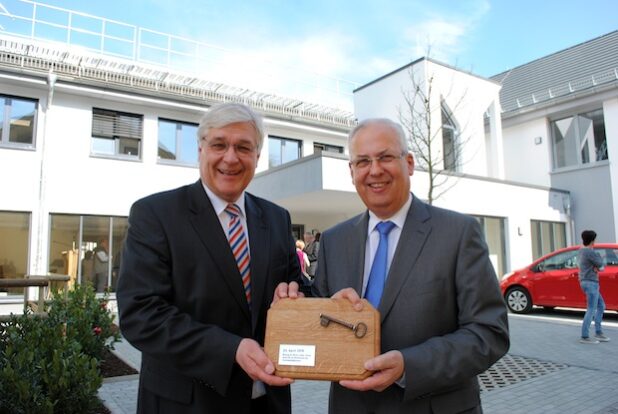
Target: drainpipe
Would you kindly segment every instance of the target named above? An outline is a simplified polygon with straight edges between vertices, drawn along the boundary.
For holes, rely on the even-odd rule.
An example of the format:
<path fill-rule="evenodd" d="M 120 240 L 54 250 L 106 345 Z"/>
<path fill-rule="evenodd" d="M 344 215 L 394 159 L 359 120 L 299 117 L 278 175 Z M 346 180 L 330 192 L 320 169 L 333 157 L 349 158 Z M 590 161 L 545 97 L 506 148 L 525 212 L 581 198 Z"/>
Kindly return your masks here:
<path fill-rule="evenodd" d="M 55 85 L 57 80 L 57 76 L 51 68 L 47 77 L 48 91 L 46 103 L 43 108 L 43 121 L 42 132 L 39 137 L 40 137 L 39 147 L 41 152 L 38 200 L 38 215 L 36 237 L 36 253 L 34 263 L 32 267 L 33 274 L 38 275 L 43 275 L 48 273 L 48 269 L 45 263 L 47 243 L 45 241 L 49 239 L 49 235 L 47 229 L 47 220 L 46 191 L 46 170 L 45 166 L 46 160 L 46 149 L 47 129 L 49 110 L 52 105 Z"/>

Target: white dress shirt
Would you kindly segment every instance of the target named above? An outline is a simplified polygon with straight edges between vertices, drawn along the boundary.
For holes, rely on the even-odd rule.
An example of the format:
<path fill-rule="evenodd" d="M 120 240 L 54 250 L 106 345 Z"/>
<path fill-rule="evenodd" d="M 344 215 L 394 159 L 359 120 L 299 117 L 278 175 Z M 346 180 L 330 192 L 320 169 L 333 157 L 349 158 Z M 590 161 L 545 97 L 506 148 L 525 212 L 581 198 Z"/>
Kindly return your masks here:
<path fill-rule="evenodd" d="M 401 209 L 392 216 L 388 218 L 382 219 L 378 218 L 373 212 L 369 211 L 368 230 L 368 234 L 365 253 L 365 260 L 363 278 L 362 298 L 364 297 L 373 261 L 378 247 L 380 236 L 378 231 L 375 226 L 383 221 L 392 221 L 395 225 L 388 235 L 387 268 L 386 276 L 388 279 L 388 274 L 394 255 L 412 200 L 412 194 L 410 193 L 408 199 Z"/>

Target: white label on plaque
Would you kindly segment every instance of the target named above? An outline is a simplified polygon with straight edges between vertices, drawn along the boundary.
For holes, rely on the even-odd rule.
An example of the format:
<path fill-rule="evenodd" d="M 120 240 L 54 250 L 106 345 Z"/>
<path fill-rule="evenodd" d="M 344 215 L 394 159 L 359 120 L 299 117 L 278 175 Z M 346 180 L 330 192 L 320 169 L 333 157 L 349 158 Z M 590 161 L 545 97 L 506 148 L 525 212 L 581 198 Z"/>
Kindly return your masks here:
<path fill-rule="evenodd" d="M 285 344 L 281 344 L 279 348 L 279 359 L 278 364 L 281 365 L 304 366 L 308 366 L 310 367 L 315 366 L 315 345 L 303 345 Z"/>

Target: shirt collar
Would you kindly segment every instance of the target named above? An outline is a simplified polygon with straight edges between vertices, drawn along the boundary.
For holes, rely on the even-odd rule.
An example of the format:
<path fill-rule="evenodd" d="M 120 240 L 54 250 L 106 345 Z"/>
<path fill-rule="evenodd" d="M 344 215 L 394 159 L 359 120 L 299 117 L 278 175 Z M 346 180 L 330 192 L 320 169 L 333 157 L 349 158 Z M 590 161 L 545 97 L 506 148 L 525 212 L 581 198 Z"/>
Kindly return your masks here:
<path fill-rule="evenodd" d="M 229 203 L 218 196 L 206 185 L 202 183 L 204 189 L 212 204 L 216 214 L 219 216 L 222 214 Z M 241 212 L 243 217 L 246 217 L 245 208 L 245 192 L 243 191 L 238 199 L 232 203 L 237 205 Z"/>
<path fill-rule="evenodd" d="M 408 199 L 400 209 L 392 216 L 388 218 L 382 219 L 378 218 L 372 211 L 369 211 L 369 219 L 368 226 L 369 232 L 373 231 L 378 223 L 385 221 L 392 221 L 399 229 L 403 228 L 407 215 L 411 205 L 412 199 L 412 195 L 410 192 Z"/>

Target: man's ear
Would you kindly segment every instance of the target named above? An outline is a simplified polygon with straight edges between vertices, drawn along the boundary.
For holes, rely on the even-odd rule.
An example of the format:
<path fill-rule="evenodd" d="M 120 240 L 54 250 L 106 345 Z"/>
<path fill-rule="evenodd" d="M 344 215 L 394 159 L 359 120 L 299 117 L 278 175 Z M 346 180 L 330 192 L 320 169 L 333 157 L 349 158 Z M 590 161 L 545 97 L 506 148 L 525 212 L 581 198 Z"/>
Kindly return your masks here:
<path fill-rule="evenodd" d="M 406 164 L 407 164 L 408 172 L 409 176 L 412 176 L 414 172 L 414 168 L 415 164 L 414 158 L 412 154 L 413 153 L 408 152 L 405 156 Z"/>

